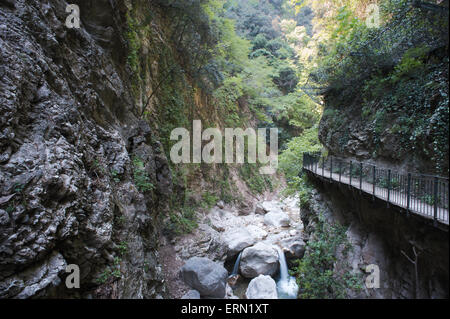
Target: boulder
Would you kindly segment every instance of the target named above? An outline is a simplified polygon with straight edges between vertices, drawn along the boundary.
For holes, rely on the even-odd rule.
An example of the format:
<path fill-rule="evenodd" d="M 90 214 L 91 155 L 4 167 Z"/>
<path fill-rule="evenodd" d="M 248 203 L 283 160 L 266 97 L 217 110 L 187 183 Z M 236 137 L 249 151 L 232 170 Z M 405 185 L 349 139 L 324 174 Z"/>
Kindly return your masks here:
<path fill-rule="evenodd" d="M 266 231 L 259 227 L 254 225 L 250 225 L 245 228 L 250 232 L 251 236 L 252 236 L 258 240 L 260 240 L 265 239 L 268 235 L 268 233 Z"/>
<path fill-rule="evenodd" d="M 188 286 L 198 291 L 201 296 L 215 298 L 224 298 L 226 291 L 226 282 L 228 274 L 227 270 L 221 265 L 203 257 L 193 257 L 187 261 L 185 265 L 181 269 L 181 277 Z"/>
<path fill-rule="evenodd" d="M 253 213 L 254 213 L 255 209 L 253 205 L 252 204 L 242 203 L 239 208 L 238 213 L 239 216 L 247 216 Z"/>
<path fill-rule="evenodd" d="M 225 208 L 225 205 L 223 201 L 219 201 L 216 205 L 218 208 L 223 209 Z"/>
<path fill-rule="evenodd" d="M 234 295 L 234 290 L 233 292 L 232 286 L 231 288 L 228 284 L 226 287 L 226 294 L 225 299 L 239 299 L 238 297 Z"/>
<path fill-rule="evenodd" d="M 264 217 L 264 223 L 269 226 L 280 227 L 289 227 L 290 225 L 290 221 L 289 216 L 285 213 L 281 212 L 272 212 L 274 211 L 267 213 Z"/>
<path fill-rule="evenodd" d="M 295 259 L 299 259 L 303 258 L 305 251 L 306 245 L 304 241 L 299 237 L 290 237 L 292 238 L 287 238 L 280 241 L 280 245 L 283 250 L 285 254 L 286 259 L 290 260 Z"/>
<path fill-rule="evenodd" d="M 246 248 L 243 252 L 241 257 L 240 266 L 240 271 L 243 276 L 247 278 L 254 278 L 260 275 L 271 275 L 275 274 L 278 268 L 278 254 L 276 250 L 273 246 L 260 242 L 254 246 Z"/>
<path fill-rule="evenodd" d="M 241 276 L 238 274 L 234 275 L 232 275 L 227 278 L 227 283 L 231 288 L 232 286 L 232 288 L 236 286 L 237 282 L 241 279 Z"/>
<path fill-rule="evenodd" d="M 221 234 L 208 225 L 200 223 L 194 236 L 187 236 L 178 238 L 174 244 L 173 244 L 178 256 L 184 260 L 197 256 L 201 257 L 205 257 L 213 261 L 221 261 L 226 259 L 227 251 L 223 243 Z"/>
<path fill-rule="evenodd" d="M 273 201 L 264 201 L 261 205 L 261 206 L 266 213 L 272 212 L 276 212 L 277 213 L 282 212 L 279 202 Z"/>
<path fill-rule="evenodd" d="M 181 299 L 200 299 L 200 293 L 198 291 L 194 290 L 191 290 L 185 294 Z"/>
<path fill-rule="evenodd" d="M 261 275 L 251 280 L 247 289 L 245 295 L 247 299 L 278 299 L 276 283 L 270 276 Z"/>
<path fill-rule="evenodd" d="M 208 222 L 207 223 L 211 225 L 212 228 L 219 232 L 223 232 L 231 226 L 237 224 L 238 220 L 239 219 L 235 216 L 234 216 L 232 212 L 222 209 L 217 208 L 219 207 L 216 207 L 212 208 L 207 217 Z"/>
<path fill-rule="evenodd" d="M 263 215 L 267 212 L 266 211 L 261 204 L 257 204 L 255 207 L 255 211 L 254 213 L 258 215 Z"/>
<path fill-rule="evenodd" d="M 222 240 L 227 250 L 227 253 L 229 257 L 236 255 L 244 249 L 248 247 L 253 245 L 256 241 L 255 237 L 245 228 L 241 227 L 236 227 L 238 228 L 233 228 L 223 233 Z"/>

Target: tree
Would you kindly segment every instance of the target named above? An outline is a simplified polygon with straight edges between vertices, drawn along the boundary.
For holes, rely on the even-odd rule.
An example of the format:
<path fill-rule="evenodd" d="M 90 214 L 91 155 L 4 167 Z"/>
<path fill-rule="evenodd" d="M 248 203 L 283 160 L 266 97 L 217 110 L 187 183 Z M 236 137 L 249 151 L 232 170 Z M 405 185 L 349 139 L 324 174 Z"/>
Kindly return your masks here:
<path fill-rule="evenodd" d="M 295 70 L 288 66 L 281 68 L 278 75 L 273 78 L 274 83 L 278 86 L 278 88 L 286 94 L 294 91 L 298 83 L 298 78 L 296 74 Z"/>

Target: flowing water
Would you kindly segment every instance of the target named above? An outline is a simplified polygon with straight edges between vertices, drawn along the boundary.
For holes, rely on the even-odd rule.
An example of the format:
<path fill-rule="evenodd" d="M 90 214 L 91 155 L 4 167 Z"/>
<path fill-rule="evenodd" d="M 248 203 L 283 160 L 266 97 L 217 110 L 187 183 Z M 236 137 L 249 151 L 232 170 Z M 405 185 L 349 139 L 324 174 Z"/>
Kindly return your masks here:
<path fill-rule="evenodd" d="M 280 277 L 277 283 L 277 290 L 279 299 L 296 299 L 297 297 L 299 288 L 294 277 L 290 276 L 288 272 L 288 269 L 284 253 L 280 247 L 276 247 L 278 251 L 280 267 Z"/>
<path fill-rule="evenodd" d="M 237 275 L 239 271 L 239 266 L 242 253 L 241 251 L 238 256 L 235 263 L 233 270 L 231 274 L 231 276 Z"/>

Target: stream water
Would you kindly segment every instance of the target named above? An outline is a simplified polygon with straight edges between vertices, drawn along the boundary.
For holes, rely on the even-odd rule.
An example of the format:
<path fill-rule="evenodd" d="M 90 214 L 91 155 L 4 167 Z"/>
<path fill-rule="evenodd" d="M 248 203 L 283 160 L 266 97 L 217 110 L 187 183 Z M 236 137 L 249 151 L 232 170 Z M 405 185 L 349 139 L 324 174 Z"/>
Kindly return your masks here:
<path fill-rule="evenodd" d="M 238 256 L 232 271 L 231 276 L 237 275 L 239 271 L 239 266 L 242 253 L 241 251 Z"/>
<path fill-rule="evenodd" d="M 298 292 L 299 288 L 294 277 L 290 276 L 288 272 L 288 268 L 283 250 L 277 246 L 276 247 L 278 251 L 280 268 L 280 274 L 279 278 L 277 282 L 277 291 L 279 299 L 296 299 Z"/>
<path fill-rule="evenodd" d="M 279 277 L 277 281 L 277 291 L 279 299 L 296 299 L 298 292 L 299 288 L 294 277 L 289 275 L 287 263 L 285 257 L 283 250 L 279 247 L 275 246 L 278 252 L 279 258 L 279 262 L 280 268 Z M 243 281 L 241 279 L 234 288 L 234 292 L 238 297 L 242 298 L 248 285 L 249 281 L 247 280 Z M 234 276 L 239 274 L 239 266 L 241 258 L 242 251 L 238 256 L 234 265 L 232 272 L 230 276 Z"/>

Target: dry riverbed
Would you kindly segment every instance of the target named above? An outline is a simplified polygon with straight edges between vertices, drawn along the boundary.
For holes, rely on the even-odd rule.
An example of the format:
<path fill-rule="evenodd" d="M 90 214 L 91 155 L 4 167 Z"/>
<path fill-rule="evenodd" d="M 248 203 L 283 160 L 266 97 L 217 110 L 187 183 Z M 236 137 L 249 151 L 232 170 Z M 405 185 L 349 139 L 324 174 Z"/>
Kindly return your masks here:
<path fill-rule="evenodd" d="M 231 275 L 237 256 L 244 251 L 242 260 L 239 269 L 239 278 L 232 290 L 227 282 L 225 298 L 244 298 L 249 282 L 260 275 L 270 276 L 275 280 L 279 273 L 277 246 L 284 251 L 287 258 L 295 259 L 302 256 L 304 252 L 303 230 L 298 203 L 298 198 L 293 197 L 282 199 L 272 196 L 268 196 L 254 203 L 251 207 L 241 208 L 220 203 L 199 217 L 199 226 L 193 233 L 176 238 L 171 241 L 163 239 L 160 255 L 163 265 L 166 282 L 170 298 L 182 298 L 188 291 L 192 290 L 192 281 L 187 285 L 181 274 L 181 270 L 186 261 L 194 257 L 200 257 L 205 258 L 227 269 L 227 276 Z"/>

